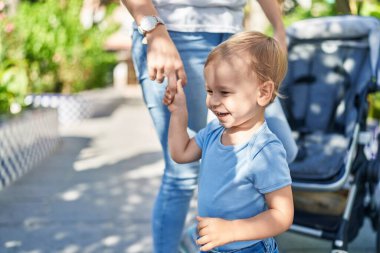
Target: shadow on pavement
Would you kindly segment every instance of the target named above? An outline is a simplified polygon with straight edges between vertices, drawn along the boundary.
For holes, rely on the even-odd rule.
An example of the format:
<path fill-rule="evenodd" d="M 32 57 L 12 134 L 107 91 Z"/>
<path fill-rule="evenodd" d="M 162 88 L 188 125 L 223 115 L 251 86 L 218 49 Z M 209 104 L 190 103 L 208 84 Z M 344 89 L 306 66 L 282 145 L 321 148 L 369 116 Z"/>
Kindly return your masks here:
<path fill-rule="evenodd" d="M 64 137 L 62 145 L 53 156 L 11 186 L 0 192 L 0 252 L 31 252 L 35 253 L 54 252 L 149 252 L 151 245 L 149 221 L 151 207 L 159 182 L 160 169 L 157 173 L 152 173 L 152 166 L 156 166 L 161 159 L 161 152 L 143 152 L 119 161 L 98 167 L 90 166 L 92 169 L 78 169 L 78 163 L 82 160 L 99 154 L 82 154 L 91 142 L 91 138 L 73 137 Z"/>

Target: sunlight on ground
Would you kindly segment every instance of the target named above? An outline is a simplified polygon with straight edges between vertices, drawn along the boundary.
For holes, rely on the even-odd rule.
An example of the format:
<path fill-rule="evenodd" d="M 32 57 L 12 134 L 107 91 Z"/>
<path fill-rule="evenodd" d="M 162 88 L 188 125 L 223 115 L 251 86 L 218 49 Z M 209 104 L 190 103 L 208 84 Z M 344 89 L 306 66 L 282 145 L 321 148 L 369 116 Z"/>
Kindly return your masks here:
<path fill-rule="evenodd" d="M 13 248 L 21 246 L 22 242 L 21 244 L 21 241 L 8 241 L 6 242 L 5 243 L 5 247 L 8 248 Z"/>
<path fill-rule="evenodd" d="M 133 244 L 129 247 L 127 248 L 125 252 L 132 253 L 137 253 L 146 252 L 148 248 L 147 249 L 147 245 L 150 245 L 151 241 L 152 240 L 148 237 L 144 237 L 139 241 Z"/>
<path fill-rule="evenodd" d="M 114 235 L 113 236 L 109 236 L 103 239 L 102 242 L 105 246 L 114 246 L 118 244 L 121 240 L 120 236 Z"/>
<path fill-rule="evenodd" d="M 61 197 L 63 200 L 68 201 L 74 201 L 80 198 L 81 197 L 81 193 L 79 191 L 71 190 L 73 191 L 68 191 L 62 194 Z"/>
<path fill-rule="evenodd" d="M 125 172 L 123 176 L 127 179 L 136 179 L 151 178 L 155 178 L 162 175 L 163 171 L 164 163 L 163 165 L 163 160 L 160 160 L 156 162 L 145 166 L 142 166 L 135 170 Z M 158 168 L 162 168 L 162 170 L 160 169 Z"/>

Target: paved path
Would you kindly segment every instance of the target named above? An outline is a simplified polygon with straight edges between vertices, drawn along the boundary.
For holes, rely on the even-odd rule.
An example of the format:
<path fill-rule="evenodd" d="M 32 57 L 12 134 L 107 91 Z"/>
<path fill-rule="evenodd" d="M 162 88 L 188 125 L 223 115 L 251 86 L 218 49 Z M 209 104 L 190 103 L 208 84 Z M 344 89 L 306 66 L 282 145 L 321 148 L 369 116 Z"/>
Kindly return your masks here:
<path fill-rule="evenodd" d="M 53 155 L 42 162 L 22 178 L 0 192 L 0 253 L 18 252 L 39 253 L 51 252 L 72 253 L 112 252 L 117 253 L 151 253 L 150 214 L 155 194 L 158 188 L 163 166 L 159 144 L 147 112 L 139 96 L 138 89 L 128 89 L 126 102 L 115 110 L 113 114 L 108 117 L 90 119 L 78 125 L 61 128 L 63 139 L 61 145 Z M 277 238 L 283 253 L 328 252 L 331 243 L 300 236 L 291 233 L 287 233 Z M 359 236 L 351 245 L 352 253 L 375 252 L 375 235 L 366 223 Z"/>

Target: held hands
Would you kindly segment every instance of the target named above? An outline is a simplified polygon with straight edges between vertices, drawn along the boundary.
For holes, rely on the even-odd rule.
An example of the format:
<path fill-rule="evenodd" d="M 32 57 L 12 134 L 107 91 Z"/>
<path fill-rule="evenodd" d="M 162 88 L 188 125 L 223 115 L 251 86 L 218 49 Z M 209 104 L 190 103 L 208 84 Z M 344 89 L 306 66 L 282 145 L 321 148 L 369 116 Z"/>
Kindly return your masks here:
<path fill-rule="evenodd" d="M 169 88 L 169 83 L 167 88 L 166 89 L 165 95 L 163 99 L 163 103 L 168 106 L 169 111 L 172 113 L 186 109 L 186 97 L 183 88 L 182 81 L 180 78 L 176 83 L 175 92 L 173 93 L 172 89 Z M 170 84 L 170 80 L 168 80 L 169 82 Z"/>
<path fill-rule="evenodd" d="M 147 59 L 149 76 L 151 80 L 155 80 L 161 84 L 166 76 L 168 79 L 168 88 L 172 94 L 175 94 L 176 88 L 176 83 L 177 79 L 181 79 L 184 85 L 187 81 L 187 77 L 184 68 L 183 63 L 181 59 L 177 49 L 170 37 L 168 32 L 165 28 L 165 26 L 160 25 L 155 29 L 151 32 L 146 35 L 148 43 Z M 176 80 L 173 82 L 169 80 Z"/>
<path fill-rule="evenodd" d="M 218 246 L 224 245 L 230 243 L 234 241 L 234 236 L 233 221 L 216 218 L 201 217 L 197 216 L 198 224 L 197 228 L 199 239 L 196 241 L 198 245 L 202 245 L 200 249 L 202 251 L 208 251 Z"/>

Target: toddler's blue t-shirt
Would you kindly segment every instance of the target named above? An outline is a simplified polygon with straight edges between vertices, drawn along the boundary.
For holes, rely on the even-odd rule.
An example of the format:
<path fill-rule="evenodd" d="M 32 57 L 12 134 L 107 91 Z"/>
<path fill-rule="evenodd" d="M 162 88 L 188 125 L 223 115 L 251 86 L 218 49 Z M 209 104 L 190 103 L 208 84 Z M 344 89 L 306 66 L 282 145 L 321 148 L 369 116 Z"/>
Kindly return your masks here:
<path fill-rule="evenodd" d="M 286 153 L 282 144 L 270 130 L 265 122 L 246 143 L 232 146 L 224 146 L 221 141 L 222 134 L 225 128 L 219 124 L 218 120 L 214 120 L 208 124 L 205 128 L 199 131 L 195 138 L 196 143 L 202 150 L 202 157 L 198 185 L 198 208 L 199 216 L 204 217 L 215 217 L 230 220 L 250 218 L 268 209 L 267 208 L 264 194 L 280 189 L 291 184 L 291 180 L 290 173 L 286 159 Z M 239 249 L 250 246 L 259 241 L 258 239 L 253 241 L 245 241 L 232 243 L 218 247 L 216 250 L 225 251 Z"/>

